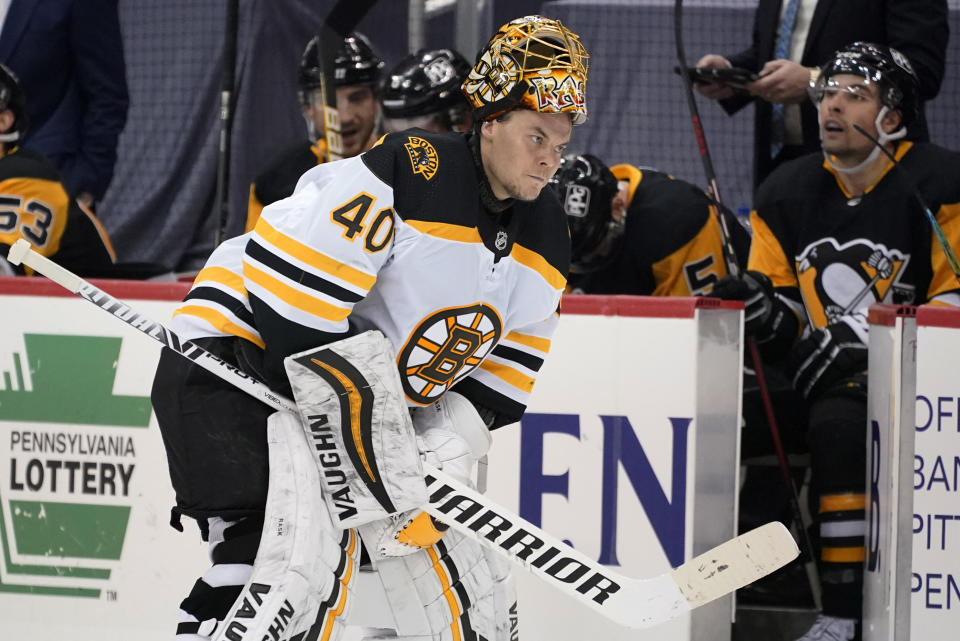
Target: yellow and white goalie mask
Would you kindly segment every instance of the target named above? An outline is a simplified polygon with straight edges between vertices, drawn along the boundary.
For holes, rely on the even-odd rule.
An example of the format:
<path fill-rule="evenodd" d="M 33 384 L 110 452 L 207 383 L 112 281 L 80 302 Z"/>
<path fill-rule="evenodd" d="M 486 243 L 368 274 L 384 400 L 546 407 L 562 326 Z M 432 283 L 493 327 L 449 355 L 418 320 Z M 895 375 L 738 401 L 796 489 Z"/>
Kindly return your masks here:
<path fill-rule="evenodd" d="M 575 126 L 587 120 L 586 88 L 588 67 L 588 55 L 578 36 L 556 20 L 539 16 L 526 16 L 503 25 L 480 53 L 476 63 L 462 86 L 463 93 L 473 107 L 475 121 L 492 119 L 515 107 L 522 107 L 545 113 L 570 113 Z"/>

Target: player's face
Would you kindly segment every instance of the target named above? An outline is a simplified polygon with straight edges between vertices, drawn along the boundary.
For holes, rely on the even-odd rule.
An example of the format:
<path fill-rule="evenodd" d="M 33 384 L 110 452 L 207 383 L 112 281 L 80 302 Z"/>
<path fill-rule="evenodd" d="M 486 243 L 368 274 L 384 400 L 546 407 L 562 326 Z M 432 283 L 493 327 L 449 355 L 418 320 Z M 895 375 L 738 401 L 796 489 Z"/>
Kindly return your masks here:
<path fill-rule="evenodd" d="M 366 150 L 372 142 L 372 138 L 380 107 L 371 87 L 363 84 L 336 88 L 337 108 L 339 113 L 344 157 L 352 157 Z"/>
<path fill-rule="evenodd" d="M 569 115 L 541 113 L 526 109 L 515 109 L 507 115 L 506 119 L 485 122 L 481 127 L 482 144 L 481 149 L 484 168 L 494 194 L 499 199 L 512 198 L 523 201 L 534 201 L 549 179 L 556 171 L 570 139 L 572 125 Z"/>
<path fill-rule="evenodd" d="M 874 145 L 869 139 L 857 131 L 853 125 L 857 125 L 873 136 L 877 136 L 876 118 L 881 109 L 878 87 L 859 76 L 850 74 L 839 74 L 830 79 L 832 87 L 825 91 L 819 107 L 820 132 L 823 150 L 833 156 L 840 165 L 853 166 L 863 161 L 873 150 Z M 885 130 L 890 131 L 894 130 L 898 124 L 899 116 L 894 112 L 887 115 L 881 123 Z"/>

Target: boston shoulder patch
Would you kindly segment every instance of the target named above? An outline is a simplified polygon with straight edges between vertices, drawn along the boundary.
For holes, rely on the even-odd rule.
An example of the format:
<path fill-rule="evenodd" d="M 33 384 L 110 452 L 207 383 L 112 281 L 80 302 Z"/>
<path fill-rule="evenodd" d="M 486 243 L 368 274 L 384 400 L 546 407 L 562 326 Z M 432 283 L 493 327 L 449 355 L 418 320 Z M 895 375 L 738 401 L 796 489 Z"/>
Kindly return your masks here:
<path fill-rule="evenodd" d="M 433 145 L 427 140 L 421 137 L 415 136 L 409 136 L 408 141 L 404 146 L 408 153 L 411 163 L 413 173 L 423 175 L 424 179 L 428 181 L 435 175 L 439 165 L 439 161 L 437 152 Z"/>

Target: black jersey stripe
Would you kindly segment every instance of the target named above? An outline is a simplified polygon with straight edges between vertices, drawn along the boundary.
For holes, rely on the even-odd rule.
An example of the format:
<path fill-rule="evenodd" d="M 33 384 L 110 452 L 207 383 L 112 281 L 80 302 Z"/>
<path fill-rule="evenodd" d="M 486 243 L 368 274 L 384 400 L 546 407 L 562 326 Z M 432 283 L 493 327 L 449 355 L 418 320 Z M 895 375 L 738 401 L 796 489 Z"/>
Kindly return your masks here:
<path fill-rule="evenodd" d="M 490 429 L 493 430 L 503 426 L 520 420 L 525 410 L 525 405 L 491 388 L 472 377 L 468 376 L 455 384 L 453 389 L 466 397 L 474 404 L 488 408 L 494 411 L 496 415 L 494 422 Z"/>
<path fill-rule="evenodd" d="M 214 287 L 206 286 L 193 287 L 184 299 L 184 301 L 193 300 L 204 300 L 213 302 L 223 307 L 243 322 L 252 327 L 256 327 L 252 311 L 245 307 L 245 302 L 230 294 Z"/>
<path fill-rule="evenodd" d="M 513 361 L 523 366 L 532 371 L 538 372 L 543 363 L 543 359 L 522 351 L 518 349 L 506 346 L 501 344 L 495 347 L 492 352 L 494 356 Z"/>
<path fill-rule="evenodd" d="M 245 253 L 273 271 L 294 282 L 337 299 L 342 302 L 352 304 L 361 301 L 363 296 L 304 270 L 284 260 L 255 241 L 251 238 L 245 249 Z"/>

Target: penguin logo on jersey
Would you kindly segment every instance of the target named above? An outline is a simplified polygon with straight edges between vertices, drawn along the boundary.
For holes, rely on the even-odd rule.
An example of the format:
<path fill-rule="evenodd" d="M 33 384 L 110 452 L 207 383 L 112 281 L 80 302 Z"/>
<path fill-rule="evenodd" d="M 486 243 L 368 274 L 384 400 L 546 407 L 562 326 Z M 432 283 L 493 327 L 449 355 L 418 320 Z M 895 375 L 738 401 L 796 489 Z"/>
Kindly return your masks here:
<path fill-rule="evenodd" d="M 863 309 L 876 302 L 912 303 L 914 297 L 914 287 L 899 282 L 910 260 L 909 255 L 862 238 L 841 244 L 831 237 L 813 243 L 803 250 L 797 259 L 796 268 L 800 289 L 809 318 L 815 327 L 821 327 L 837 321 L 840 317 Z"/>
<path fill-rule="evenodd" d="M 408 153 L 411 162 L 413 173 L 422 175 L 428 181 L 435 175 L 439 165 L 438 155 L 432 144 L 428 141 L 422 138 L 414 136 L 408 136 L 408 142 L 404 145 Z"/>
<path fill-rule="evenodd" d="M 480 364 L 498 342 L 502 332 L 502 323 L 499 313 L 492 307 L 482 302 L 467 306 L 443 309 L 427 317 L 417 325 L 398 355 L 398 368 L 405 394 L 413 402 L 420 405 L 428 405 L 434 402 L 458 380 L 462 378 Z"/>

